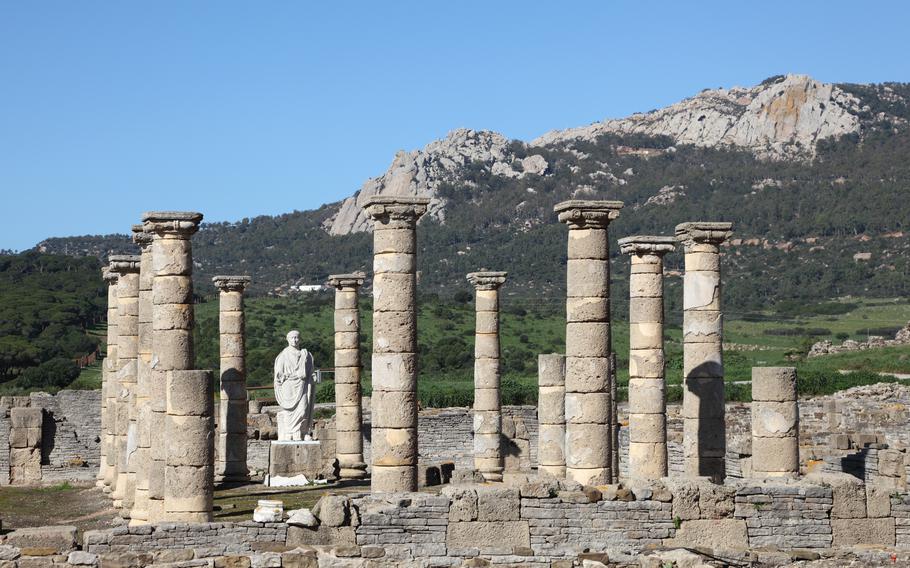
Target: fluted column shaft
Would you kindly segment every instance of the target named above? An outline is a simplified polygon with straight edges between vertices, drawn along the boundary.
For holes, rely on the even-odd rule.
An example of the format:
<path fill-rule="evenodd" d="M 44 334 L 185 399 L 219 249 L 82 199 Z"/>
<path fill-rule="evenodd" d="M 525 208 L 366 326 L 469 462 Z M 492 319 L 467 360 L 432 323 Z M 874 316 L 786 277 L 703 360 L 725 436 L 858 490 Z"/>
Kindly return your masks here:
<path fill-rule="evenodd" d="M 721 243 L 729 237 L 732 225 L 727 223 L 691 222 L 676 226 L 676 238 L 683 243 L 685 252 L 684 300 L 684 390 L 682 407 L 684 466 L 687 477 L 707 476 L 720 483 L 725 476 L 725 401 L 722 344 L 721 280 L 719 248 Z"/>
<path fill-rule="evenodd" d="M 149 522 L 155 523 L 175 519 L 173 503 L 169 511 L 166 502 L 169 491 L 179 491 L 180 483 L 187 482 L 172 470 L 170 482 L 166 480 L 169 449 L 175 444 L 168 427 L 174 428 L 175 422 L 166 420 L 168 405 L 168 372 L 174 371 L 192 370 L 195 364 L 193 341 L 194 312 L 193 303 L 191 236 L 198 230 L 202 214 L 187 212 L 151 212 L 143 215 L 144 231 L 153 235 L 152 252 L 153 279 L 152 284 L 152 326 L 151 381 L 150 400 L 152 413 L 149 470 Z M 213 464 L 209 462 L 208 478 L 212 480 Z"/>
<path fill-rule="evenodd" d="M 797 477 L 799 473 L 799 412 L 797 398 L 797 373 L 794 367 L 753 367 L 752 372 L 752 398 L 751 413 L 752 435 L 752 477 Z"/>
<path fill-rule="evenodd" d="M 106 356 L 102 364 L 102 414 L 99 479 L 100 485 L 106 492 L 111 491 L 116 482 L 115 454 L 113 450 L 116 395 L 117 388 L 113 386 L 116 381 L 117 359 L 117 308 L 118 304 L 117 289 L 118 275 L 110 271 L 109 265 L 102 270 L 103 277 L 108 286 Z"/>
<path fill-rule="evenodd" d="M 249 276 L 215 276 L 212 281 L 219 290 L 220 370 L 220 389 L 218 427 L 216 443 L 215 482 L 242 482 L 250 480 L 247 462 L 247 425 L 248 401 L 246 386 L 245 357 L 245 322 L 243 294 L 251 280 Z"/>
<path fill-rule="evenodd" d="M 610 363 L 611 339 L 609 297 L 610 293 L 608 225 L 618 215 L 623 203 L 616 201 L 567 201 L 554 206 L 560 221 L 568 224 L 567 298 L 566 313 L 566 391 L 565 396 L 566 432 L 566 477 L 584 484 L 599 485 L 613 482 L 612 464 L 612 402 L 613 398 Z"/>
<path fill-rule="evenodd" d="M 417 491 L 418 444 L 417 439 L 417 387 L 416 286 L 416 222 L 426 212 L 429 199 L 416 198 L 374 196 L 365 201 L 364 209 L 374 222 L 373 341 L 372 370 L 372 454 L 371 491 L 376 492 Z"/>
<path fill-rule="evenodd" d="M 566 422 L 565 417 L 565 356 L 561 354 L 539 354 L 538 359 L 538 381 L 539 389 L 537 413 L 539 426 L 538 443 L 538 470 L 559 478 L 565 477 L 566 468 L 565 449 Z"/>
<path fill-rule="evenodd" d="M 119 273 L 118 292 L 118 354 L 119 368 L 117 372 L 117 382 L 119 386 L 117 397 L 117 419 L 115 445 L 117 456 L 116 460 L 118 472 L 116 485 L 113 493 L 114 505 L 121 508 L 121 516 L 128 517 L 132 506 L 135 489 L 135 473 L 132 469 L 131 459 L 135 450 L 137 440 L 135 402 L 137 378 L 138 330 L 139 257 L 130 255 L 112 255 L 110 259 L 111 270 Z"/>
<path fill-rule="evenodd" d="M 671 237 L 636 237 L 620 239 L 621 252 L 630 255 L 631 261 L 629 284 L 630 291 L 629 418 L 630 437 L 629 452 L 629 477 L 639 479 L 658 479 L 668 474 L 666 419 L 665 361 L 663 339 L 663 256 L 675 249 L 675 239 Z"/>
<path fill-rule="evenodd" d="M 499 292 L 499 288 L 505 283 L 507 272 L 474 272 L 466 276 L 475 288 L 476 296 L 474 390 L 473 421 L 473 444 L 475 469 L 481 473 L 486 481 L 502 481 L 504 466 L 502 451 L 502 426 L 500 380 Z"/>
<path fill-rule="evenodd" d="M 365 280 L 362 273 L 330 275 L 327 283 L 336 289 L 334 315 L 334 376 L 336 415 L 335 423 L 336 431 L 336 453 L 340 469 L 339 476 L 344 479 L 363 479 L 366 475 L 366 465 L 363 454 L 362 421 L 361 366 L 359 345 L 360 341 L 360 318 L 358 302 L 358 290 Z"/>
<path fill-rule="evenodd" d="M 152 235 L 144 232 L 142 225 L 133 225 L 133 240 L 140 248 L 139 294 L 138 299 L 138 329 L 139 333 L 138 346 L 136 398 L 137 433 L 137 446 L 133 458 L 135 465 L 135 489 L 133 506 L 130 516 L 130 525 L 139 525 L 148 523 L 149 466 L 151 439 L 151 366 L 152 304 Z"/>

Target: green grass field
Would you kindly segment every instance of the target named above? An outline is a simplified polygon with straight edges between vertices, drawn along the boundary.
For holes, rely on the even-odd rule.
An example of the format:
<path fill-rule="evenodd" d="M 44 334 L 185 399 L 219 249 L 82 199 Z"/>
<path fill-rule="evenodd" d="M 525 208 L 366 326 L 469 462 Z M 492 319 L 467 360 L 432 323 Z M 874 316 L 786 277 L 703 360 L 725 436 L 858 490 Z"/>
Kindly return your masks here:
<path fill-rule="evenodd" d="M 827 339 L 839 344 L 845 337 L 862 340 L 875 331 L 897 330 L 910 320 L 910 301 L 893 299 L 853 299 L 810 306 L 797 306 L 785 311 L 728 315 L 725 322 L 725 373 L 727 382 L 750 380 L 752 366 L 796 366 L 801 376 L 801 393 L 819 394 L 880 380 L 878 372 L 910 373 L 910 345 L 806 359 L 805 354 L 813 342 Z M 474 302 L 461 303 L 432 299 L 421 301 L 418 318 L 418 341 L 421 351 L 421 371 L 418 387 L 421 404 L 426 407 L 470 406 L 473 395 L 473 358 Z M 300 329 L 305 346 L 315 354 L 317 367 L 332 367 L 333 330 L 331 294 L 292 298 L 256 298 L 246 301 L 248 380 L 250 385 L 271 385 L 271 362 L 285 344 L 284 335 L 289 329 Z M 565 323 L 561 304 L 554 301 L 543 303 L 503 296 L 501 303 L 501 328 L 504 404 L 534 404 L 537 390 L 536 365 L 537 354 L 564 352 Z M 197 361 L 200 367 L 217 369 L 217 302 L 197 304 Z M 682 331 L 680 325 L 666 325 L 667 384 L 680 385 L 682 381 Z M 613 344 L 618 360 L 618 381 L 621 386 L 628 383 L 628 333 L 627 314 L 614 309 Z M 368 298 L 361 303 L 361 316 L 364 393 L 370 393 L 369 353 L 372 331 L 372 313 Z M 97 388 L 100 384 L 100 363 L 85 369 L 72 388 Z M 748 401 L 749 385 L 729 385 L 727 398 Z M 333 400 L 333 386 L 327 373 L 327 379 L 318 389 L 318 399 L 327 402 Z M 681 396 L 681 387 L 670 388 L 668 397 L 673 400 Z M 272 397 L 270 389 L 252 392 L 253 397 Z M 851 375 L 842 375 L 839 370 L 857 371 Z"/>

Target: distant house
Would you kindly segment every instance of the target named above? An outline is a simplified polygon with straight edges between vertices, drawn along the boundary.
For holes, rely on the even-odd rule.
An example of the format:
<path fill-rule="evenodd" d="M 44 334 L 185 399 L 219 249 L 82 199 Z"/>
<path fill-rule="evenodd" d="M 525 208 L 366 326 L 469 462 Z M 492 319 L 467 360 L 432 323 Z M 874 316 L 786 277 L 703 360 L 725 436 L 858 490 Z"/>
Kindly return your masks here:
<path fill-rule="evenodd" d="M 326 286 L 317 284 L 311 285 L 302 284 L 298 285 L 293 285 L 289 288 L 291 292 L 298 292 L 303 293 L 318 292 L 326 288 L 324 287 Z"/>

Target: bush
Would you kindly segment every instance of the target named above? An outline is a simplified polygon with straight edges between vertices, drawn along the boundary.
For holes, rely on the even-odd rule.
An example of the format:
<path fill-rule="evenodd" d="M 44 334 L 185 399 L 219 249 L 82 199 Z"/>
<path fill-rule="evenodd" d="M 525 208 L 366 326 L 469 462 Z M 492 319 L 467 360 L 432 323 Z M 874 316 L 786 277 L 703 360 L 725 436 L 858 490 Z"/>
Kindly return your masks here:
<path fill-rule="evenodd" d="M 20 386 L 27 389 L 44 388 L 62 388 L 73 382 L 80 375 L 80 369 L 73 361 L 62 357 L 58 357 L 42 363 L 38 366 L 25 369 L 18 378 Z"/>

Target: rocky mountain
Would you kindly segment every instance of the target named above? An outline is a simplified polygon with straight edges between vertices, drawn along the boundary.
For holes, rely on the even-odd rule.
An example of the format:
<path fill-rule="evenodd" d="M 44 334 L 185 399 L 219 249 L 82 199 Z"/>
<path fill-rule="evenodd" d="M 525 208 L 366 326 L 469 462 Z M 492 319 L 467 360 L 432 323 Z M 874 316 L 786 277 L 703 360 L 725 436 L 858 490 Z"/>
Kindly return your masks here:
<path fill-rule="evenodd" d="M 542 175 L 549 169 L 546 160 L 528 150 L 537 147 L 561 147 L 571 149 L 580 141 L 591 142 L 606 134 L 666 137 L 675 143 L 714 148 L 745 149 L 764 160 L 802 160 L 814 158 L 818 141 L 858 134 L 875 121 L 889 120 L 894 126 L 907 127 L 906 117 L 880 111 L 869 121 L 862 118 L 872 110 L 867 102 L 843 86 L 822 83 L 804 75 L 775 76 L 751 88 L 707 89 L 692 97 L 665 108 L 620 119 L 610 119 L 587 126 L 547 132 L 529 143 L 510 140 L 495 132 L 459 129 L 419 150 L 398 153 L 387 171 L 381 176 L 367 180 L 355 195 L 343 201 L 335 214 L 326 220 L 325 226 L 330 235 L 340 235 L 369 230 L 371 226 L 362 211 L 362 203 L 372 195 L 406 195 L 432 197 L 429 215 L 444 222 L 447 200 L 439 197 L 439 188 L 444 182 L 457 180 L 459 170 L 470 163 L 483 163 L 493 175 L 520 178 L 527 174 Z M 602 177 L 621 186 L 625 179 L 605 169 Z M 530 156 L 516 160 L 517 151 Z"/>
<path fill-rule="evenodd" d="M 211 293 L 206 278 L 217 273 L 251 273 L 256 293 L 284 294 L 295 284 L 321 282 L 328 273 L 370 269 L 370 227 L 360 207 L 371 194 L 431 196 L 430 212 L 421 221 L 419 266 L 422 290 L 446 295 L 467 287 L 463 274 L 481 268 L 509 270 L 509 294 L 558 303 L 564 287 L 565 228 L 556 223 L 551 207 L 568 198 L 620 199 L 627 205 L 610 230 L 615 238 L 635 233 L 671 234 L 676 223 L 695 219 L 733 221 L 736 233 L 726 249 L 726 302 L 745 311 L 792 299 L 803 301 L 850 294 L 894 296 L 910 292 L 910 159 L 910 84 L 892 83 L 878 85 L 824 84 L 805 76 L 775 76 L 754 87 L 708 90 L 664 109 L 545 134 L 531 142 L 513 141 L 493 132 L 459 129 L 419 150 L 398 153 L 386 173 L 367 181 L 352 197 L 316 210 L 204 226 L 193 240 L 201 293 Z M 50 238 L 38 247 L 49 252 L 99 255 L 131 248 L 124 236 Z M 614 261 L 618 297 L 622 299 L 626 262 Z M 682 268 L 681 255 L 667 257 L 671 277 Z"/>

